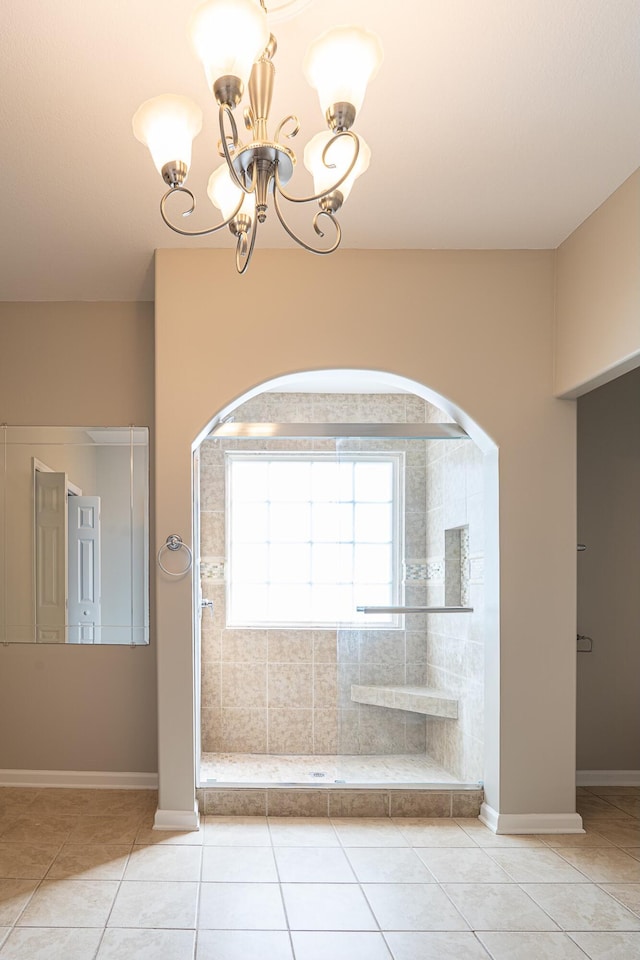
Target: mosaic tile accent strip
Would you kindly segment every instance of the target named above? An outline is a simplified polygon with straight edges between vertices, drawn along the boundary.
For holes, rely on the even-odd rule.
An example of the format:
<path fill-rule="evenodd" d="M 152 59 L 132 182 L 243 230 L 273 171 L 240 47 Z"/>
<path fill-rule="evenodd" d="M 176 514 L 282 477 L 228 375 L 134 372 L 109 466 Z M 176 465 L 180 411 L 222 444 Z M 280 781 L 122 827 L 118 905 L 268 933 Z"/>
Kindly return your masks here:
<path fill-rule="evenodd" d="M 426 560 L 408 560 L 404 562 L 404 581 L 423 581 L 427 579 L 427 564 Z"/>
<path fill-rule="evenodd" d="M 426 561 L 426 574 L 425 579 L 431 581 L 444 581 L 445 577 L 445 565 L 444 558 Z"/>
<path fill-rule="evenodd" d="M 203 558 L 200 563 L 200 568 L 201 578 L 219 582 L 224 582 L 225 578 L 225 560 L 221 557 Z"/>
<path fill-rule="evenodd" d="M 470 543 L 469 532 L 469 527 L 465 526 L 460 531 L 460 601 L 462 606 L 470 606 L 470 590 L 469 586 L 470 576 L 469 543 Z"/>
<path fill-rule="evenodd" d="M 404 579 L 406 583 L 418 581 L 423 582 L 427 580 L 444 580 L 444 558 L 441 560 L 405 560 L 404 565 Z"/>

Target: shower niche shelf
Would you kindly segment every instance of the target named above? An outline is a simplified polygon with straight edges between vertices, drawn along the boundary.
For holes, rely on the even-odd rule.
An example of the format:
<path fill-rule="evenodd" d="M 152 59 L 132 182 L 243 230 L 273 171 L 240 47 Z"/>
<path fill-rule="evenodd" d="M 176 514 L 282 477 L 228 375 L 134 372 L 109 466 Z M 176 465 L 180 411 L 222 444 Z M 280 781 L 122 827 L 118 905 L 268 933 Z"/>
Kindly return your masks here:
<path fill-rule="evenodd" d="M 391 709 L 402 710 L 436 717 L 458 719 L 458 700 L 450 697 L 435 689 L 421 686 L 395 685 L 365 685 L 357 684 L 351 686 L 351 700 L 354 702 L 385 707 Z"/>

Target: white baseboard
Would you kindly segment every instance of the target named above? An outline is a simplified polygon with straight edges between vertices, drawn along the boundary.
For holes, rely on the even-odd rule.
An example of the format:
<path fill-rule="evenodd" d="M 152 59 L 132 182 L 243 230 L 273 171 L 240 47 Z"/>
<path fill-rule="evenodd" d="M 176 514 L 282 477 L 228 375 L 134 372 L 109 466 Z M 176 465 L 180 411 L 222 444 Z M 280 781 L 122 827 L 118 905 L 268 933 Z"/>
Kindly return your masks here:
<path fill-rule="evenodd" d="M 40 770 L 0 769 L 0 786 L 88 788 L 101 789 L 158 789 L 158 773 L 135 772 Z"/>
<path fill-rule="evenodd" d="M 503 835 L 514 834 L 518 835 L 527 834 L 581 834 L 585 832 L 582 826 L 582 819 L 577 813 L 547 814 L 500 814 L 487 804 L 483 802 L 479 818 L 487 827 L 497 834 Z"/>
<path fill-rule="evenodd" d="M 640 785 L 640 770 L 578 770 L 576 773 L 576 786 L 636 786 Z"/>
<path fill-rule="evenodd" d="M 193 811 L 157 809 L 154 818 L 153 830 L 180 831 L 194 831 L 199 829 L 200 821 L 198 803 L 196 800 Z"/>

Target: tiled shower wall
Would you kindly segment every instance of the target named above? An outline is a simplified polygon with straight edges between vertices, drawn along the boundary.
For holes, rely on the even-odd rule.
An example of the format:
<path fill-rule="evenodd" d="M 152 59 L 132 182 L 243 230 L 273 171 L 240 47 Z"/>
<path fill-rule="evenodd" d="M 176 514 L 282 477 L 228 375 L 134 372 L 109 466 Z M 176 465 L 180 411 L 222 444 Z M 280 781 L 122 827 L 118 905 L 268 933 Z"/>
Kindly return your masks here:
<path fill-rule="evenodd" d="M 427 450 L 427 544 L 428 566 L 427 596 L 429 604 L 458 603 L 474 608 L 471 614 L 432 614 L 429 618 L 427 641 L 427 681 L 429 686 L 453 693 L 459 700 L 458 720 L 454 723 L 438 718 L 427 718 L 427 743 L 430 756 L 460 780 L 475 781 L 482 779 L 484 750 L 484 551 L 483 456 L 478 447 L 469 441 L 431 442 Z M 452 581 L 447 569 L 451 563 L 461 574 L 459 585 Z M 459 554 L 444 547 L 457 541 L 449 531 L 459 531 Z M 457 587 L 459 598 L 451 597 Z"/>
<path fill-rule="evenodd" d="M 210 440 L 201 445 L 201 543 L 203 596 L 214 600 L 214 611 L 205 609 L 202 624 L 202 747 L 205 752 L 344 754 L 425 753 L 427 720 L 418 714 L 353 703 L 349 697 L 352 683 L 427 683 L 427 618 L 420 614 L 405 617 L 405 631 L 363 630 L 227 629 L 225 625 L 224 594 L 225 519 L 224 450 L 248 447 L 245 442 Z M 448 419 L 421 399 L 408 395 L 264 394 L 235 410 L 235 420 L 286 422 L 422 422 Z M 355 441 L 348 448 L 405 450 L 406 462 L 405 521 L 405 601 L 414 604 L 426 602 L 429 584 L 425 579 L 426 563 L 427 444 L 422 441 Z M 332 441 L 259 441 L 251 449 L 334 449 Z"/>

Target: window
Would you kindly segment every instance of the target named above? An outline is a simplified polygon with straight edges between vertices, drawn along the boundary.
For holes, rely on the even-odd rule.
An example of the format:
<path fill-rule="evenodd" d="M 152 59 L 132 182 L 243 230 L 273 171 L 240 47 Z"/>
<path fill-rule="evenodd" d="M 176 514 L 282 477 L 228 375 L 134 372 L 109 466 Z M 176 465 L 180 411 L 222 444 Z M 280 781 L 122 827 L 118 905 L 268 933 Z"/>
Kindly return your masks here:
<path fill-rule="evenodd" d="M 359 453 L 259 454 L 227 453 L 227 584 L 227 623 L 231 626 L 308 626 L 329 627 L 341 625 L 396 626 L 400 621 L 393 615 L 365 615 L 356 611 L 358 605 L 390 605 L 399 603 L 400 493 L 401 454 L 368 455 Z"/>

